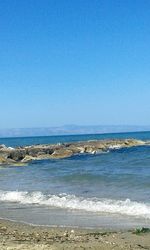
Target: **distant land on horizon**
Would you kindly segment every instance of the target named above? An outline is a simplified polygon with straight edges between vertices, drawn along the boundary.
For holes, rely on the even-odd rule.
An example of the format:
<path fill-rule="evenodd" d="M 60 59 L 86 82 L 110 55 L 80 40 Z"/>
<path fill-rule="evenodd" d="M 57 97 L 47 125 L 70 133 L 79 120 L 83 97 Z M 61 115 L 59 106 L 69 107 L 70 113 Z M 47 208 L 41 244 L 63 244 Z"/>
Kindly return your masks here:
<path fill-rule="evenodd" d="M 65 126 L 51 127 L 29 128 L 20 128 L 4 129 L 0 129 L 0 137 L 21 137 L 40 136 L 51 136 L 68 135 L 87 134 L 95 134 L 112 133 L 131 132 L 133 132 L 150 131 L 150 126 L 146 126 L 128 125 L 63 125 Z"/>

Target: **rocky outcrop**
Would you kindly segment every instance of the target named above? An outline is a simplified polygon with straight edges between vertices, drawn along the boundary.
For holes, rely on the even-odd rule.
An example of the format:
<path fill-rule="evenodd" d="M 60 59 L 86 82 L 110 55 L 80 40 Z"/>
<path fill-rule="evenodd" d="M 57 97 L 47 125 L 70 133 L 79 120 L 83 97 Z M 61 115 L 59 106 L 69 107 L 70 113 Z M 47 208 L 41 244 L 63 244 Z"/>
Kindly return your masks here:
<path fill-rule="evenodd" d="M 125 147 L 130 147 L 143 145 L 148 144 L 145 142 L 140 140 L 130 139 L 123 139 L 121 140 L 117 139 L 115 140 L 95 140 L 79 142 L 66 143 L 50 144 L 35 145 L 15 148 L 7 147 L 4 145 L 0 145 L 0 164 L 14 165 L 24 163 L 35 160 L 52 159 L 58 159 L 62 158 L 71 157 L 72 155 L 81 154 L 95 154 L 103 152 L 109 150 L 113 150 Z"/>
<path fill-rule="evenodd" d="M 73 155 L 73 151 L 66 149 L 65 149 L 61 148 L 63 149 L 58 149 L 53 152 L 50 157 L 51 158 L 55 158 L 56 159 L 69 157 Z"/>

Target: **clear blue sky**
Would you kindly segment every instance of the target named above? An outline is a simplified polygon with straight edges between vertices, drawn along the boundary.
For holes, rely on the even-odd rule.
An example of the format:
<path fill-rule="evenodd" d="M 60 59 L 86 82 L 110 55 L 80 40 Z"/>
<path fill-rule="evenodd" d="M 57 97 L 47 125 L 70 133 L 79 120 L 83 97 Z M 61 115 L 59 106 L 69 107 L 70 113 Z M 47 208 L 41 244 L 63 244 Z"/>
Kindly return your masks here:
<path fill-rule="evenodd" d="M 78 124 L 89 125 L 106 124 L 110 125 L 114 124 L 123 124 L 150 125 L 150 0 L 128 0 L 124 1 L 120 0 L 23 0 L 0 0 L 0 118 L 0 128 L 23 127 L 36 127 L 51 126 L 67 124 Z"/>

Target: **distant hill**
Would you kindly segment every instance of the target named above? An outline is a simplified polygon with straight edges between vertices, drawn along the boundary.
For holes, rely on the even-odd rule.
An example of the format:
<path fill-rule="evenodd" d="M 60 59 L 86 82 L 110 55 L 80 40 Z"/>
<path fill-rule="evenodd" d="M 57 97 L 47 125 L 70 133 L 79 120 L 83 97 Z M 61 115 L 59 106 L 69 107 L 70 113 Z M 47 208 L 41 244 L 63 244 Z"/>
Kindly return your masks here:
<path fill-rule="evenodd" d="M 57 127 L 53 127 L 33 128 L 20 128 L 4 129 L 0 129 L 0 137 L 17 137 L 36 136 L 45 136 L 58 135 L 85 134 L 89 134 L 108 133 L 112 133 L 127 132 L 150 131 L 150 126 L 144 126 L 118 125 L 97 125 L 93 126 L 91 125 L 87 126 L 77 125 L 65 125 L 63 126 Z"/>

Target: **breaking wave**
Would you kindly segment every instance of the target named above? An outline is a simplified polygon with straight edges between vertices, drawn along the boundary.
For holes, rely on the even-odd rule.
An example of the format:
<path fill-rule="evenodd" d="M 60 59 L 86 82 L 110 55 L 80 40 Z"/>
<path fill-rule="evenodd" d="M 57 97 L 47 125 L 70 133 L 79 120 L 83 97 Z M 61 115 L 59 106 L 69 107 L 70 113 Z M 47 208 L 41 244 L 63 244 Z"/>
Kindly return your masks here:
<path fill-rule="evenodd" d="M 0 201 L 4 202 L 8 202 L 24 204 L 34 204 L 59 208 L 77 210 L 82 210 L 90 212 L 94 212 L 105 213 L 125 215 L 137 217 L 142 218 L 150 219 L 150 204 L 141 203 L 134 201 L 129 200 L 131 199 L 121 200 L 104 199 L 92 198 L 88 198 L 78 197 L 74 195 L 61 194 L 59 195 L 45 195 L 41 192 L 29 192 L 9 191 L 0 191 Z"/>

